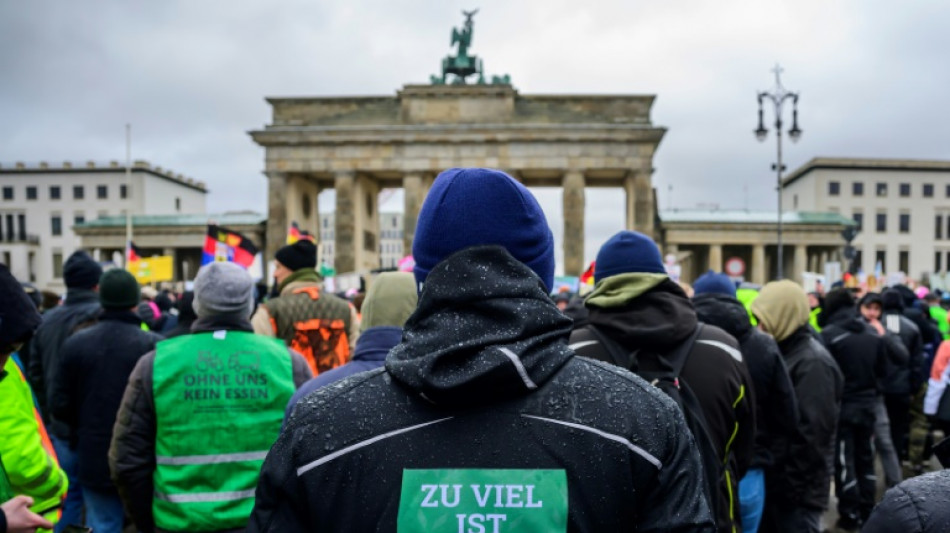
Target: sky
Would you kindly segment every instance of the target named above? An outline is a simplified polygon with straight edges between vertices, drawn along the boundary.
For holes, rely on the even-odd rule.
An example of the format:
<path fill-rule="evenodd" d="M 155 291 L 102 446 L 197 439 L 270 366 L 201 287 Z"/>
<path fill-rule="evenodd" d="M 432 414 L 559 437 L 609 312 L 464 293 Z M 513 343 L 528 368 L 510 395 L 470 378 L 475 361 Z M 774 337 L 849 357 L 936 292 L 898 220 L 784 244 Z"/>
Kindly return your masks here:
<path fill-rule="evenodd" d="M 461 10 L 477 8 L 472 51 L 482 57 L 488 74 L 510 73 L 514 87 L 524 94 L 656 94 L 651 121 L 669 129 L 654 158 L 654 181 L 661 209 L 702 207 L 775 209 L 775 174 L 769 169 L 776 156 L 774 131 L 764 144 L 754 139 L 757 116 L 756 92 L 774 87 L 773 65 L 782 64 L 784 86 L 799 93 L 800 142 L 784 146 L 789 171 L 817 156 L 950 159 L 950 118 L 945 95 L 950 84 L 949 1 L 917 0 L 900 3 L 878 0 L 738 0 L 590 1 L 415 0 L 275 1 L 190 0 L 154 2 L 0 0 L 0 164 L 125 159 L 125 123 L 133 124 L 133 156 L 208 183 L 208 212 L 250 209 L 266 212 L 266 180 L 262 173 L 264 153 L 246 133 L 270 122 L 267 96 L 392 95 L 406 83 L 425 83 L 448 53 L 451 28 L 462 24 Z M 624 225 L 623 196 L 611 190 L 588 190 L 585 259 L 593 259 L 600 244 Z M 560 260 L 561 200 L 559 189 L 537 189 L 536 193 L 554 230 Z M 402 194 L 397 192 L 381 208 L 401 212 Z M 322 213 L 333 208 L 331 191 L 320 197 Z"/>

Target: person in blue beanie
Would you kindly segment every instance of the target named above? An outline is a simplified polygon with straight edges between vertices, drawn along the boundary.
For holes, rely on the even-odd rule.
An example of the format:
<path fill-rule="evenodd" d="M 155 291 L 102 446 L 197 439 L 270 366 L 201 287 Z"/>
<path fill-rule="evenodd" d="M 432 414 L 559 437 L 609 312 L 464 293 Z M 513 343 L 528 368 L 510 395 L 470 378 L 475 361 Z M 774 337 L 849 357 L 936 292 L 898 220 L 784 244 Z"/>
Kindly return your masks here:
<path fill-rule="evenodd" d="M 297 406 L 264 463 L 248 532 L 328 531 L 714 531 L 713 521 L 702 489 L 701 460 L 681 413 L 661 392 L 629 372 L 577 356 L 567 345 L 573 322 L 559 311 L 550 295 L 554 270 L 553 238 L 542 209 L 527 188 L 499 170 L 471 168 L 446 170 L 437 177 L 420 210 L 413 246 L 419 305 L 406 322 L 400 343 L 389 352 L 383 367 L 354 375 L 316 390 Z"/>
<path fill-rule="evenodd" d="M 698 402 L 701 413 L 686 413 L 692 418 L 704 417 L 705 429 L 693 432 L 699 442 L 706 474 L 704 486 L 713 505 L 719 532 L 730 533 L 739 526 L 738 480 L 744 475 L 751 461 L 755 419 L 752 383 L 737 342 L 732 336 L 714 325 L 701 323 L 688 297 L 680 286 L 668 276 L 657 244 L 649 236 L 633 231 L 621 231 L 609 239 L 597 254 L 594 273 L 595 288 L 585 301 L 590 312 L 587 326 L 575 329 L 569 340 L 579 355 L 616 364 L 642 373 L 671 369 L 671 359 L 686 357 L 680 373 L 675 378 L 676 384 L 686 383 Z"/>
<path fill-rule="evenodd" d="M 769 447 L 775 439 L 787 439 L 795 437 L 799 415 L 794 389 L 778 345 L 773 338 L 753 327 L 746 309 L 736 297 L 737 286 L 729 276 L 709 270 L 695 281 L 693 302 L 699 321 L 719 327 L 737 340 L 752 381 L 755 394 L 756 431 L 749 470 L 739 483 L 739 497 L 743 533 L 756 533 L 759 529 L 766 497 L 767 475 L 776 460 Z"/>

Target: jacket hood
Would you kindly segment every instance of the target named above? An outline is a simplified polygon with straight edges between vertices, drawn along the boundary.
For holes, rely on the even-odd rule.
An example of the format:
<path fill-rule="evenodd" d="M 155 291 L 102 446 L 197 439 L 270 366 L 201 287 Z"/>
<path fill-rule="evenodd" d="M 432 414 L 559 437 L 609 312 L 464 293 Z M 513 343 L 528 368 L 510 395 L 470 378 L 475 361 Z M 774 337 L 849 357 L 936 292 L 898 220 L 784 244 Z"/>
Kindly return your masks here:
<path fill-rule="evenodd" d="M 693 303 L 698 319 L 705 323 L 719 327 L 734 337 L 738 340 L 745 338 L 752 330 L 752 325 L 745 307 L 734 297 L 717 293 L 704 293 L 693 297 Z"/>
<path fill-rule="evenodd" d="M 913 290 L 906 286 L 902 285 L 896 285 L 891 289 L 900 294 L 905 308 L 913 307 L 915 303 L 918 299 L 916 295 Z"/>
<path fill-rule="evenodd" d="M 388 353 L 392 348 L 400 343 L 402 336 L 402 328 L 390 326 L 377 326 L 361 331 L 350 361 L 372 361 L 381 362 L 385 360 Z M 413 292 L 415 295 L 415 281 L 413 276 L 407 273 L 410 279 Z"/>
<path fill-rule="evenodd" d="M 859 333 L 867 330 L 867 323 L 858 314 L 857 310 L 851 306 L 844 308 L 840 308 L 826 317 L 825 326 L 836 325 L 854 333 Z"/>
<path fill-rule="evenodd" d="M 586 299 L 586 307 L 594 307 L 607 308 L 624 306 L 655 287 L 664 281 L 669 279 L 666 274 L 648 273 L 626 273 L 612 276 L 597 282 L 593 291 Z"/>
<path fill-rule="evenodd" d="M 800 286 L 790 280 L 782 280 L 769 283 L 763 287 L 758 296 L 751 304 L 751 310 L 768 333 L 772 335 L 776 342 L 781 342 L 810 320 L 810 311 L 806 294 Z"/>
<path fill-rule="evenodd" d="M 590 322 L 605 334 L 625 347 L 635 347 L 657 351 L 667 350 L 681 343 L 695 330 L 697 319 L 693 305 L 678 284 L 664 276 L 660 283 L 633 299 L 623 306 L 602 308 L 591 306 L 589 299 Z M 621 278 L 622 275 L 607 279 Z"/>
<path fill-rule="evenodd" d="M 392 378 L 434 404 L 456 406 L 482 405 L 531 393 L 552 377 L 574 355 L 567 345 L 573 322 L 558 310 L 540 279 L 533 271 L 500 246 L 475 246 L 456 252 L 434 267 L 428 275 L 416 310 L 405 324 L 402 342 L 390 351 L 385 366 Z"/>
<path fill-rule="evenodd" d="M 418 295 L 414 276 L 406 272 L 386 272 L 380 274 L 371 284 L 361 308 L 362 314 L 361 331 L 365 331 L 370 328 L 384 326 L 389 326 L 401 328 L 415 309 L 418 301 Z"/>

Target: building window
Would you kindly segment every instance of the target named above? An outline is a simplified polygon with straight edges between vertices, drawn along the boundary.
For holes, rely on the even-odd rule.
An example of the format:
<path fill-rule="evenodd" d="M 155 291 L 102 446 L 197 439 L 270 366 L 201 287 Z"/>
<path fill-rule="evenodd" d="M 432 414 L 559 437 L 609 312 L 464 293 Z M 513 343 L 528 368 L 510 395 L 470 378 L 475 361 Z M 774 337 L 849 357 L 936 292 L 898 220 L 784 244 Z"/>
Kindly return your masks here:
<path fill-rule="evenodd" d="M 85 219 L 84 214 L 80 213 L 76 213 L 74 216 L 74 225 L 80 225 L 84 223 Z"/>
<path fill-rule="evenodd" d="M 6 240 L 12 242 L 14 241 L 15 234 L 14 221 L 14 216 L 11 214 L 6 214 Z"/>
<path fill-rule="evenodd" d="M 122 184 L 121 186 L 120 184 L 120 198 L 123 199 L 127 199 L 128 197 L 128 187 L 126 184 Z"/>
<path fill-rule="evenodd" d="M 28 254 L 28 273 L 30 282 L 36 282 L 35 265 L 35 252 L 31 251 Z"/>
<path fill-rule="evenodd" d="M 909 270 L 909 251 L 905 250 L 901 250 L 899 253 L 899 260 L 898 271 L 902 272 L 906 274 Z"/>
<path fill-rule="evenodd" d="M 875 262 L 874 269 L 876 270 L 879 264 L 882 272 L 887 272 L 886 259 L 886 250 L 877 250 L 875 254 Z"/>
<path fill-rule="evenodd" d="M 3 199 L 6 200 L 13 200 L 14 198 L 14 188 L 11 186 L 7 186 L 3 187 Z"/>
<path fill-rule="evenodd" d="M 934 240 L 942 240 L 943 219 L 943 215 L 935 215 L 935 229 Z"/>
<path fill-rule="evenodd" d="M 840 183 L 837 181 L 830 181 L 828 184 L 829 187 L 828 192 L 829 196 L 838 196 L 840 193 Z"/>
<path fill-rule="evenodd" d="M 797 210 L 798 208 L 798 195 L 796 194 L 794 195 L 793 196 L 793 209 Z"/>
<path fill-rule="evenodd" d="M 97 198 L 100 199 L 107 199 L 108 197 L 108 189 L 106 185 L 98 185 L 97 188 Z"/>
<path fill-rule="evenodd" d="M 62 252 L 53 252 L 52 256 L 53 276 L 54 278 L 61 279 L 63 276 L 63 256 Z"/>
<path fill-rule="evenodd" d="M 911 193 L 911 185 L 908 183 L 901 183 L 899 187 L 899 193 L 901 197 L 909 197 Z"/>
<path fill-rule="evenodd" d="M 910 213 L 901 213 L 899 216 L 899 233 L 910 233 Z"/>
<path fill-rule="evenodd" d="M 59 215 L 55 215 L 51 217 L 51 234 L 54 236 L 62 236 L 62 217 Z"/>
<path fill-rule="evenodd" d="M 876 231 L 879 233 L 883 233 L 887 231 L 887 217 L 886 213 L 876 213 Z"/>
<path fill-rule="evenodd" d="M 856 248 L 854 258 L 852 264 L 852 271 L 857 273 L 857 270 L 861 269 L 863 264 L 863 254 L 861 248 Z"/>
<path fill-rule="evenodd" d="M 49 192 L 50 194 L 50 199 L 53 200 L 59 200 L 61 197 L 61 190 L 60 186 L 50 186 Z"/>
<path fill-rule="evenodd" d="M 26 229 L 25 214 L 19 214 L 17 218 L 18 220 L 18 234 L 20 242 L 26 242 L 27 240 Z"/>
<path fill-rule="evenodd" d="M 945 194 L 947 198 L 950 198 L 950 185 L 949 183 L 946 187 Z"/>
<path fill-rule="evenodd" d="M 180 212 L 181 210 L 181 201 L 180 197 L 176 197 L 175 200 L 175 210 L 176 212 Z"/>
<path fill-rule="evenodd" d="M 852 185 L 852 192 L 853 196 L 863 196 L 864 191 L 863 184 L 862 182 L 854 182 Z"/>
<path fill-rule="evenodd" d="M 73 186 L 73 198 L 76 200 L 80 200 L 84 199 L 84 187 L 80 185 L 77 185 Z"/>
<path fill-rule="evenodd" d="M 924 184 L 923 187 L 923 196 L 926 198 L 932 198 L 934 194 L 934 185 L 932 184 Z"/>
<path fill-rule="evenodd" d="M 27 200 L 37 200 L 38 195 L 36 186 L 28 186 L 26 189 L 26 196 Z"/>
<path fill-rule="evenodd" d="M 397 228 L 397 224 L 398 222 L 397 217 L 393 217 L 392 220 L 392 226 L 393 228 Z"/>
<path fill-rule="evenodd" d="M 879 197 L 887 197 L 887 182 L 878 182 L 876 185 L 876 195 Z"/>
<path fill-rule="evenodd" d="M 857 228 L 860 232 L 863 228 L 863 212 L 859 211 L 857 211 L 853 213 L 853 219 L 857 225 Z"/>
<path fill-rule="evenodd" d="M 937 251 L 934 256 L 934 273 L 938 273 L 942 272 L 942 260 L 943 252 Z"/>

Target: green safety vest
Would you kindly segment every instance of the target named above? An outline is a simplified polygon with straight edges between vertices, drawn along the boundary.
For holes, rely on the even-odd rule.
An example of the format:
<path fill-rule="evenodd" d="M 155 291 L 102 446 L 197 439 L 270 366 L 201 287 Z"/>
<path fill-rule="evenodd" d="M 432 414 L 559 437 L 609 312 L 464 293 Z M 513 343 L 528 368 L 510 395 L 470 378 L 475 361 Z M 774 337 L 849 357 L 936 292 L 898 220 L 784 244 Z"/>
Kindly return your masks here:
<path fill-rule="evenodd" d="M 174 338 L 157 343 L 153 374 L 154 400 L 157 422 L 153 509 L 155 526 L 167 531 L 212 531 L 245 527 L 254 505 L 254 495 L 264 458 L 278 436 L 285 408 L 295 390 L 291 359 L 287 348 L 281 340 L 238 331 L 217 331 Z"/>
<path fill-rule="evenodd" d="M 741 288 L 736 291 L 736 297 L 744 306 L 749 316 L 751 324 L 756 327 L 757 321 L 751 311 L 751 304 L 759 296 L 759 291 L 754 289 L 745 288 Z"/>
<path fill-rule="evenodd" d="M 939 305 L 933 305 L 928 308 L 930 317 L 937 322 L 938 328 L 944 340 L 950 340 L 950 323 L 948 323 L 948 312 Z"/>
<path fill-rule="evenodd" d="M 822 330 L 818 323 L 818 317 L 821 313 L 822 309 L 821 307 L 817 307 L 810 312 L 809 318 L 809 322 L 816 332 L 821 332 Z"/>

